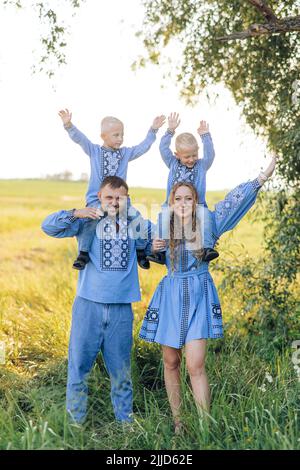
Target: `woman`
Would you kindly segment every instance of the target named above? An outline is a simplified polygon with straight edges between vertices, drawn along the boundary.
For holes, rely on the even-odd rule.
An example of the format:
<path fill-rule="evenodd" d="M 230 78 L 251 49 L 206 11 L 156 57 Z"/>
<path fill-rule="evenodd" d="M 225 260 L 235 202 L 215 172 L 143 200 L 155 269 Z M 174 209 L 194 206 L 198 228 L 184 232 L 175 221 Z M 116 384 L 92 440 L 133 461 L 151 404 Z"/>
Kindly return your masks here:
<path fill-rule="evenodd" d="M 170 219 L 170 240 L 157 239 L 153 241 L 153 253 L 166 248 L 166 262 L 168 273 L 159 284 L 148 307 L 140 332 L 140 337 L 149 342 L 156 342 L 162 345 L 165 384 L 174 420 L 176 434 L 181 430 L 180 413 L 180 367 L 183 346 L 185 346 L 186 363 L 196 404 L 200 409 L 209 412 L 210 404 L 210 390 L 205 368 L 206 339 L 223 337 L 222 312 L 217 292 L 206 262 L 201 261 L 203 251 L 201 247 L 201 219 L 197 206 L 197 190 L 189 183 L 180 182 L 174 185 L 169 197 Z M 259 190 L 275 169 L 276 158 L 274 157 L 267 169 L 254 180 L 240 185 L 226 195 L 224 200 L 216 204 L 215 209 L 211 213 L 213 221 L 212 234 L 216 242 L 223 233 L 234 228 L 255 202 Z"/>

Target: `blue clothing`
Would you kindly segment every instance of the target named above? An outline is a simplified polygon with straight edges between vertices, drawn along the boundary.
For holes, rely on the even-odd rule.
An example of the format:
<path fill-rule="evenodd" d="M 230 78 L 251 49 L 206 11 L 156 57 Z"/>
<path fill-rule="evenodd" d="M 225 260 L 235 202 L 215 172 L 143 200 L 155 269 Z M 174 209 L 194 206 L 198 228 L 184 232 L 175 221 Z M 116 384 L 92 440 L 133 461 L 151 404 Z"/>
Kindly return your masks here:
<path fill-rule="evenodd" d="M 91 219 L 89 218 L 85 218 L 80 233 L 77 238 L 78 242 L 78 247 L 79 251 L 89 252 L 94 238 L 95 232 L 98 222 L 98 220 Z M 135 218 L 140 218 L 141 216 L 140 212 L 135 209 L 131 204 L 129 196 L 127 202 L 128 208 L 128 212 L 131 214 L 130 219 Z M 98 199 L 98 204 L 93 204 L 94 207 L 100 207 L 100 202 Z"/>
<path fill-rule="evenodd" d="M 175 251 L 174 272 L 171 271 L 170 252 L 168 245 L 166 251 L 166 261 L 168 273 L 162 280 L 155 291 L 148 308 L 140 332 L 140 337 L 146 341 L 158 343 L 179 349 L 188 342 L 194 339 L 223 337 L 222 312 L 218 295 L 212 278 L 208 269 L 208 263 L 198 260 L 188 248 L 188 244 L 183 240 Z M 211 211 L 212 221 L 212 236 L 216 242 L 223 233 L 234 228 L 255 202 L 260 185 L 256 178 L 254 181 L 243 183 L 227 194 L 224 200 L 217 203 L 214 211 Z"/>
<path fill-rule="evenodd" d="M 120 421 L 130 421 L 132 410 L 132 387 L 130 373 L 130 356 L 132 344 L 132 317 L 131 302 L 140 300 L 140 292 L 137 268 L 136 248 L 143 248 L 148 255 L 151 251 L 151 223 L 139 217 L 132 218 L 132 205 L 125 214 L 120 214 L 114 219 L 106 215 L 98 221 L 90 252 L 91 261 L 87 265 L 84 271 L 80 271 L 77 286 L 77 296 L 74 303 L 69 351 L 67 395 L 67 409 L 75 422 L 81 422 L 85 419 L 88 389 L 87 384 L 88 375 L 99 351 L 101 351 L 111 380 L 111 397 L 116 418 Z M 83 219 L 78 219 L 72 216 L 72 211 L 60 211 L 48 216 L 42 224 L 42 228 L 48 235 L 59 238 L 78 236 L 84 224 Z"/>
<path fill-rule="evenodd" d="M 195 165 L 191 169 L 181 163 L 172 152 L 170 149 L 171 139 L 174 134 L 167 130 L 160 142 L 160 152 L 163 160 L 170 170 L 168 178 L 167 189 L 167 195 L 165 204 L 167 204 L 172 187 L 178 182 L 184 181 L 193 184 L 198 192 L 199 204 L 203 204 L 206 205 L 205 197 L 206 189 L 206 173 L 212 164 L 215 156 L 214 147 L 210 133 L 207 133 L 200 136 L 203 144 L 203 158 L 196 161 Z"/>
<path fill-rule="evenodd" d="M 111 399 L 115 415 L 117 421 L 132 421 L 132 385 L 130 369 L 130 362 L 132 343 L 132 334 L 133 316 L 131 304 L 110 304 L 93 302 L 77 296 L 73 305 L 71 333 L 69 345 L 66 405 L 67 410 L 75 422 L 79 423 L 83 422 L 86 414 L 88 393 L 87 378 L 100 350 L 111 381 Z"/>
<path fill-rule="evenodd" d="M 72 140 L 80 145 L 84 151 L 90 158 L 91 171 L 88 189 L 86 196 L 86 202 L 89 207 L 99 203 L 97 194 L 104 178 L 108 176 L 118 176 L 126 181 L 128 162 L 133 160 L 141 156 L 149 150 L 156 138 L 157 129 L 150 128 L 145 139 L 138 145 L 131 147 L 122 147 L 117 150 L 94 144 L 80 131 L 73 125 L 69 128 L 64 127 Z"/>
<path fill-rule="evenodd" d="M 124 217 L 118 218 L 120 232 L 116 233 L 115 221 L 107 215 L 99 220 L 90 250 L 90 261 L 83 270 L 79 272 L 77 288 L 77 295 L 92 301 L 102 303 L 129 303 L 139 301 L 141 297 L 139 284 L 137 264 L 136 249 L 145 249 L 146 254 L 150 254 L 151 250 L 150 235 L 151 223 L 141 217 L 131 221 Z M 42 224 L 43 231 L 48 235 L 59 238 L 78 236 L 82 228 L 83 220 L 72 217 L 72 211 L 66 211 L 62 210 L 48 216 Z"/>

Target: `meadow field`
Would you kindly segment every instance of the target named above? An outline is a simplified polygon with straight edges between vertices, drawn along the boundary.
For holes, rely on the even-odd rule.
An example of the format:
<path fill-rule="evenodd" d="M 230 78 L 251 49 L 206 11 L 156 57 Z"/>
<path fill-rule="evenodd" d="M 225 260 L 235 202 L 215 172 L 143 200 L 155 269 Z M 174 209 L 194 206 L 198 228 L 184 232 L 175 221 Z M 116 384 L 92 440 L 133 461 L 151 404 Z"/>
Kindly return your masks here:
<path fill-rule="evenodd" d="M 56 239 L 46 236 L 40 229 L 42 220 L 50 213 L 58 210 L 84 207 L 86 183 L 37 180 L 1 180 L 0 185 L 0 347 L 0 358 L 5 359 L 0 367 L 0 449 L 234 449 L 300 449 L 299 424 L 297 418 L 299 411 L 299 383 L 293 366 L 291 347 L 284 350 L 274 349 L 262 341 L 258 347 L 245 332 L 239 330 L 239 304 L 234 292 L 230 295 L 219 292 L 222 304 L 225 327 L 225 338 L 208 343 L 207 369 L 212 395 L 211 413 L 208 420 L 202 420 L 194 405 L 189 383 L 183 370 L 183 417 L 186 430 L 181 436 L 174 436 L 171 417 L 163 381 L 160 346 L 141 342 L 138 338 L 139 327 L 154 289 L 165 272 L 164 266 L 152 265 L 151 271 L 140 270 L 142 301 L 133 305 L 135 317 L 135 337 L 132 358 L 135 421 L 130 431 L 115 423 L 110 400 L 110 383 L 100 355 L 90 377 L 89 415 L 83 428 L 68 423 L 65 411 L 65 395 L 67 364 L 67 351 L 72 305 L 76 288 L 77 272 L 71 268 L 77 249 L 75 239 Z M 234 231 L 224 236 L 219 245 L 220 258 L 229 264 L 233 256 L 243 262 L 244 257 L 256 258 L 263 253 L 263 225 L 257 218 L 257 208 L 253 209 Z M 164 199 L 164 190 L 133 188 L 130 193 L 133 204 L 143 204 L 146 208 L 155 203 L 154 217 Z M 210 208 L 225 195 L 225 191 L 207 193 L 207 200 Z M 222 281 L 217 260 L 212 267 L 212 273 L 218 287 Z"/>

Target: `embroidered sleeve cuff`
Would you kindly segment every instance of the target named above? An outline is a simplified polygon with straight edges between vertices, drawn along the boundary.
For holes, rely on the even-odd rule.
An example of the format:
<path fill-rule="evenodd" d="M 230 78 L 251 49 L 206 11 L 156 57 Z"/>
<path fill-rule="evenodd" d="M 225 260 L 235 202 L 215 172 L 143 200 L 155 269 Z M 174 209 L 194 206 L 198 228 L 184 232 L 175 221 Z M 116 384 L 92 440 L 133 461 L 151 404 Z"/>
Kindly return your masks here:
<path fill-rule="evenodd" d="M 74 213 L 75 209 L 71 209 L 73 210 L 66 211 L 66 216 L 69 221 L 72 222 L 76 221 L 77 219 L 78 218 L 74 217 Z"/>
<path fill-rule="evenodd" d="M 256 191 L 258 190 L 262 187 L 262 183 L 261 185 L 260 182 L 258 178 L 256 178 L 252 181 L 251 182 L 252 186 L 254 191 Z"/>
<path fill-rule="evenodd" d="M 67 131 L 69 131 L 74 128 L 74 125 L 73 124 L 70 126 L 63 125 L 64 129 Z"/>
<path fill-rule="evenodd" d="M 200 137 L 203 138 L 207 136 L 211 136 L 210 133 L 211 132 L 207 132 L 203 134 L 200 134 Z"/>

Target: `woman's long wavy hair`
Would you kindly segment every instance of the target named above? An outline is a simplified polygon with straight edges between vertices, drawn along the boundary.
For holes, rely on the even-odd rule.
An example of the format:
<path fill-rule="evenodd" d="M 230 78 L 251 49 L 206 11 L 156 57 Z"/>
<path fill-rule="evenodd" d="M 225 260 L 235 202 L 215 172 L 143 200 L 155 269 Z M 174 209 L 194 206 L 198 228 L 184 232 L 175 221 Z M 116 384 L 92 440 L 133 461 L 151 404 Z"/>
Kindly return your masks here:
<path fill-rule="evenodd" d="M 198 195 L 195 187 L 191 183 L 183 182 L 177 182 L 172 188 L 170 194 L 168 203 L 171 208 L 170 219 L 170 239 L 169 243 L 171 268 L 173 272 L 175 268 L 175 261 L 177 261 L 178 252 L 178 248 L 181 243 L 185 241 L 192 242 L 196 242 L 196 236 L 199 236 L 198 240 L 201 247 L 200 249 L 192 250 L 191 251 L 193 255 L 196 259 L 201 260 L 203 255 L 203 247 L 201 232 L 201 222 L 197 214 L 196 210 L 198 202 Z M 181 221 L 175 224 L 176 216 L 172 207 L 174 204 L 175 198 L 175 194 L 178 188 L 183 186 L 188 187 L 191 191 L 193 200 L 192 215 L 192 234 L 195 234 L 190 238 L 186 238 L 184 230 L 185 229 Z M 178 227 L 181 229 L 179 234 Z M 197 228 L 197 234 L 196 231 L 196 226 Z M 177 233 L 175 233 L 175 229 Z"/>

